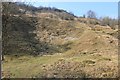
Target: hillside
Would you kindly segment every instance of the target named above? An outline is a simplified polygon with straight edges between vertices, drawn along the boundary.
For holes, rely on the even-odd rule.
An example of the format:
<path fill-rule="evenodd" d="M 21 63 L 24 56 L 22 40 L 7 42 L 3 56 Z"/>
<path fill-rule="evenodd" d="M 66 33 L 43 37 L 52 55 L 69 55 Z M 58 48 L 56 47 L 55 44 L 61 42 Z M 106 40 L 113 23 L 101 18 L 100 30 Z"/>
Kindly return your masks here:
<path fill-rule="evenodd" d="M 118 39 L 117 37 L 118 29 L 113 29 L 109 26 L 101 26 L 99 20 L 87 18 L 79 18 L 59 9 L 53 11 L 53 10 L 47 8 L 43 8 L 45 9 L 40 11 L 36 10 L 34 14 L 30 13 L 18 14 L 16 15 L 15 13 L 10 15 L 3 15 L 3 36 L 2 34 L 3 42 L 3 52 L 5 59 L 2 64 L 2 77 L 5 78 L 55 78 L 96 78 L 113 78 L 118 77 L 118 44 Z M 6 16 L 8 20 L 6 23 Z M 67 18 L 61 18 L 64 17 L 65 16 Z M 7 23 L 7 25 L 4 24 Z M 72 20 L 71 18 L 72 15 Z"/>

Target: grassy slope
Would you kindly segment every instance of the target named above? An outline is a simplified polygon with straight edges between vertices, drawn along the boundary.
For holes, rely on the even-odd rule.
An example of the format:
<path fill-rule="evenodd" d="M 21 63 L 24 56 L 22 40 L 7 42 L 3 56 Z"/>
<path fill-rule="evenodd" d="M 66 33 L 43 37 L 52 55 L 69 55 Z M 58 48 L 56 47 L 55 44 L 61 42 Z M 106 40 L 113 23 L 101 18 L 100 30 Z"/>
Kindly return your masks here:
<path fill-rule="evenodd" d="M 49 43 L 60 45 L 62 41 L 62 45 L 66 44 L 70 49 L 67 50 L 62 52 L 56 52 L 52 55 L 46 55 L 34 57 L 29 55 L 27 55 L 19 57 L 14 57 L 7 55 L 5 56 L 6 60 L 2 63 L 3 75 L 3 77 L 21 78 L 26 77 L 30 78 L 31 77 L 76 77 L 116 77 L 117 75 L 117 68 L 118 64 L 117 59 L 117 39 L 110 35 L 109 32 L 110 33 L 113 31 L 114 34 L 114 31 L 110 29 L 106 31 L 109 33 L 104 33 L 106 32 L 104 31 L 100 30 L 94 30 L 87 25 L 86 24 L 77 22 L 78 21 L 72 22 L 74 23 L 74 27 L 72 28 L 66 28 L 67 24 L 70 24 L 69 27 L 71 24 L 67 21 L 62 21 L 57 24 L 51 23 L 55 21 L 53 20 L 51 20 L 49 24 L 49 22 L 47 22 L 48 26 L 50 23 L 50 26 L 54 24 L 54 27 L 52 27 L 53 31 L 58 29 L 59 34 L 62 29 L 66 34 L 65 37 L 62 38 L 62 34 L 61 36 L 57 36 L 58 39 L 52 39 L 54 40 Z M 49 32 L 51 31 L 50 27 L 46 28 Z M 40 35 L 38 32 L 37 35 Z M 113 40 L 112 41 L 112 42 L 109 41 Z M 105 30 L 107 29 L 102 29 Z M 57 48 L 60 49 L 62 48 Z"/>

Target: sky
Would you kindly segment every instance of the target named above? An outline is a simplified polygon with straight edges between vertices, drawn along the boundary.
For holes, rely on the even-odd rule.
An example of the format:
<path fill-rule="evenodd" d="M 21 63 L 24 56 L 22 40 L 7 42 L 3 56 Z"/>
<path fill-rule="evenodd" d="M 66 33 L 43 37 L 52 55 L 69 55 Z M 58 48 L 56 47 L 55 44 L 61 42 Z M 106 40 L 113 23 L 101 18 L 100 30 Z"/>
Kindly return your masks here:
<path fill-rule="evenodd" d="M 78 16 L 82 16 L 87 13 L 87 11 L 91 10 L 95 12 L 98 18 L 108 16 L 112 18 L 117 18 L 118 16 L 118 2 L 32 2 L 31 4 L 37 7 L 41 6 L 48 7 L 55 7 L 59 9 L 63 9 L 69 11 L 67 12 L 71 12 Z"/>

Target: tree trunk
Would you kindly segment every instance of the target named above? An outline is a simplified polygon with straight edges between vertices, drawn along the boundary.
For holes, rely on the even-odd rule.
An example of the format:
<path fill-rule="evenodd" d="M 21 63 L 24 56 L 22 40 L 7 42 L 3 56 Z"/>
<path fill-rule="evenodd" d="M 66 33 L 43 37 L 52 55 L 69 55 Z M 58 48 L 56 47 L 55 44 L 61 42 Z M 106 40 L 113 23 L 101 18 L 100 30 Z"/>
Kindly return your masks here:
<path fill-rule="evenodd" d="M 1 58 L 1 60 L 4 61 L 4 55 L 2 53 Z"/>

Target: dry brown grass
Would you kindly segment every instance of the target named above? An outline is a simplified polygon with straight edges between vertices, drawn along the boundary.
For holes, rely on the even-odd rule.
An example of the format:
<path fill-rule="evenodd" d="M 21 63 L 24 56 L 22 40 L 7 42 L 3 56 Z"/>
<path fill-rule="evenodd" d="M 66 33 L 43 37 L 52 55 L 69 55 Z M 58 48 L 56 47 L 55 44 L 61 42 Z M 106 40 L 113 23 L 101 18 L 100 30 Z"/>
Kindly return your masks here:
<path fill-rule="evenodd" d="M 68 78 L 66 77 L 73 78 L 79 78 L 77 77 L 84 78 L 110 78 L 117 77 L 118 75 L 118 57 L 117 53 L 118 47 L 118 39 L 112 35 L 109 34 L 117 32 L 108 27 L 104 27 L 99 25 L 96 25 L 92 24 L 93 28 L 89 26 L 91 25 L 89 24 L 91 23 L 87 24 L 84 22 L 77 21 L 61 20 L 54 19 L 48 18 L 37 18 L 39 19 L 37 28 L 36 33 L 37 37 L 40 41 L 44 41 L 51 44 L 51 47 L 49 47 L 49 50 L 59 50 L 61 51 L 57 52 L 54 51 L 54 54 L 50 55 L 45 52 L 43 53 L 48 55 L 39 56 L 35 57 L 27 55 L 24 55 L 20 57 L 6 56 L 5 61 L 3 61 L 2 65 L 3 73 L 2 77 L 9 78 L 7 77 L 16 78 L 29 78 L 33 77 L 36 78 L 45 77 L 49 78 L 53 77 L 58 78 Z M 82 19 L 82 21 L 86 21 L 89 19 Z M 47 16 L 44 14 L 43 14 L 43 15 Z"/>

